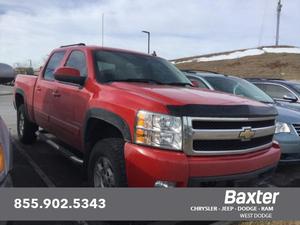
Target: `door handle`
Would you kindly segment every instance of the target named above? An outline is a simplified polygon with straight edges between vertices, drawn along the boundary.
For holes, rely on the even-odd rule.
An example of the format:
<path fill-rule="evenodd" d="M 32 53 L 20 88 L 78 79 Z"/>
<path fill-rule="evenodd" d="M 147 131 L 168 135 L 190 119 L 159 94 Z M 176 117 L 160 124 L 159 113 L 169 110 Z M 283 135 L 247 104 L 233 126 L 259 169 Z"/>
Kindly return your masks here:
<path fill-rule="evenodd" d="M 56 90 L 52 92 L 53 96 L 56 97 L 60 97 L 62 95 Z"/>
<path fill-rule="evenodd" d="M 39 93 L 41 90 L 42 90 L 40 86 L 37 86 L 36 89 Z"/>

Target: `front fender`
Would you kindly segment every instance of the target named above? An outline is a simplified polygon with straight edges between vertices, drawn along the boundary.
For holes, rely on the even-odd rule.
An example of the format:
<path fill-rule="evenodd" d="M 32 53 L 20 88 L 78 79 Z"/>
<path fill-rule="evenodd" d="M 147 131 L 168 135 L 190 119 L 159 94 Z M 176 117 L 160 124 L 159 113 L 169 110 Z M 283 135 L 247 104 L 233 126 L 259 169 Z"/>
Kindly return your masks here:
<path fill-rule="evenodd" d="M 90 108 L 86 114 L 84 126 L 84 130 L 83 134 L 84 134 L 83 140 L 87 139 L 86 138 L 87 126 L 89 119 L 93 118 L 102 120 L 110 124 L 119 129 L 123 136 L 126 142 L 131 142 L 132 140 L 130 129 L 126 121 L 118 115 L 110 111 L 103 109 L 96 108 L 92 108 L 91 110 Z"/>

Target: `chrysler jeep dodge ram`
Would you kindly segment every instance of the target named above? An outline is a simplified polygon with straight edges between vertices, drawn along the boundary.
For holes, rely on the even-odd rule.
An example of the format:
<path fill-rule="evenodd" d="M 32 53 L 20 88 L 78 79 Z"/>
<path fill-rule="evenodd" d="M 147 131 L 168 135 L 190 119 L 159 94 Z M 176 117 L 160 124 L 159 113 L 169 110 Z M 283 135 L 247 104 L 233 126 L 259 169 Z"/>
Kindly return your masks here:
<path fill-rule="evenodd" d="M 19 139 L 26 144 L 35 143 L 37 133 L 51 134 L 54 139 L 49 136 L 48 143 L 55 147 L 63 144 L 64 154 L 75 160 L 74 153 L 78 162 L 83 164 L 87 172 L 89 184 L 95 187 L 118 187 L 122 186 L 141 187 L 168 187 L 237 185 L 246 180 L 261 180 L 269 176 L 276 166 L 280 157 L 280 148 L 273 140 L 275 118 L 277 113 L 273 107 L 254 101 L 211 91 L 193 88 L 189 80 L 169 62 L 161 58 L 130 51 L 77 44 L 54 49 L 38 77 L 18 74 L 15 85 L 15 105 L 17 110 Z"/>

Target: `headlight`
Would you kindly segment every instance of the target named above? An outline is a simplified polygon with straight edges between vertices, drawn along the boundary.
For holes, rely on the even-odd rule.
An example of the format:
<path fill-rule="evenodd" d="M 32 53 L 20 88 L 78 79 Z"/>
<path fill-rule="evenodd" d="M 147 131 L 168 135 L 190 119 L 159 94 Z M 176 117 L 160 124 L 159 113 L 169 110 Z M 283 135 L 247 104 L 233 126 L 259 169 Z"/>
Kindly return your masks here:
<path fill-rule="evenodd" d="M 278 133 L 290 133 L 290 129 L 287 123 L 280 122 L 276 122 L 276 127 L 275 131 L 276 135 Z"/>
<path fill-rule="evenodd" d="M 5 161 L 4 150 L 2 145 L 0 142 L 0 172 L 2 172 L 4 170 L 5 166 Z"/>
<path fill-rule="evenodd" d="M 161 114 L 144 111 L 139 111 L 137 115 L 136 125 L 135 132 L 135 143 L 140 144 L 169 149 L 178 150 L 182 150 L 182 121 L 180 117 L 177 117 Z"/>

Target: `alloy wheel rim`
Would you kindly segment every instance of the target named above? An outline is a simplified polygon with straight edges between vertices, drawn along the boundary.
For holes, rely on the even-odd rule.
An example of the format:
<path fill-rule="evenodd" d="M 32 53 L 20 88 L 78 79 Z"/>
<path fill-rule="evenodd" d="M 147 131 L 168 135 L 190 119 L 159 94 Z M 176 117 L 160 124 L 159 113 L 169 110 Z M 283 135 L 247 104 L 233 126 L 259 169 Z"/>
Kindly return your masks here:
<path fill-rule="evenodd" d="M 116 187 L 115 178 L 110 161 L 105 157 L 100 157 L 97 161 L 95 165 L 94 172 L 94 186 L 97 187 Z"/>
<path fill-rule="evenodd" d="M 22 137 L 24 133 L 24 129 L 25 119 L 23 113 L 20 113 L 19 124 L 19 132 Z"/>

